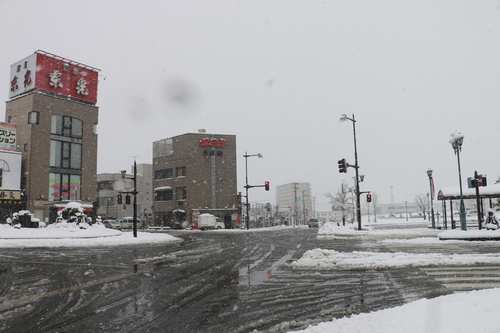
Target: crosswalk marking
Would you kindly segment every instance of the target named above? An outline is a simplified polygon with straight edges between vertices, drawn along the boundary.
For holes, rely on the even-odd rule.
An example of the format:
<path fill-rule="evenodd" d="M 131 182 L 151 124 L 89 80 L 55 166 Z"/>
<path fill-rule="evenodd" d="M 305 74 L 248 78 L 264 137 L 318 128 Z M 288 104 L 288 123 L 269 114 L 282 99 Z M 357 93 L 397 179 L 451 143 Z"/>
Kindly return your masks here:
<path fill-rule="evenodd" d="M 455 292 L 459 292 L 500 287 L 500 266 L 448 266 L 446 267 L 426 267 L 420 269 L 424 272 L 438 282 L 441 282 L 444 287 Z"/>

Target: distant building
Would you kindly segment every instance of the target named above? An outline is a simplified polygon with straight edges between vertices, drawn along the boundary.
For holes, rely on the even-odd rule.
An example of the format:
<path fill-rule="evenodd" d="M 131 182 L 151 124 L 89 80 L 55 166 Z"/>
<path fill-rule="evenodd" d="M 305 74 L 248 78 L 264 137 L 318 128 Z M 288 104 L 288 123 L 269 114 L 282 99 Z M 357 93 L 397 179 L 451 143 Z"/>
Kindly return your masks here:
<path fill-rule="evenodd" d="M 22 152 L 22 172 L 21 187 L 24 192 L 26 208 L 43 221 L 50 216 L 50 220 L 55 220 L 57 208 L 55 204 L 67 201 L 79 201 L 87 207 L 92 207 L 96 196 L 97 146 L 97 135 L 96 128 L 98 121 L 97 93 L 98 79 L 98 69 L 42 51 L 38 51 L 11 66 L 9 99 L 6 106 L 6 123 L 17 125 L 17 149 Z"/>
<path fill-rule="evenodd" d="M 197 216 L 201 213 L 208 212 L 218 216 L 225 222 L 226 228 L 230 228 L 236 226 L 237 200 L 236 148 L 236 135 L 210 134 L 201 131 L 197 133 L 189 133 L 153 142 L 153 164 L 154 220 L 156 225 L 165 225 L 178 228 L 189 226 L 197 228 Z"/>
<path fill-rule="evenodd" d="M 387 216 L 405 217 L 407 212 L 409 215 L 422 213 L 421 212 L 416 203 L 410 202 L 401 202 L 403 203 L 381 204 L 377 204 L 377 215 Z"/>
<path fill-rule="evenodd" d="M 301 221 L 303 223 L 313 216 L 311 189 L 310 183 L 302 182 L 295 182 L 276 186 L 275 192 L 276 194 L 276 204 L 278 207 L 278 215 L 281 215 L 289 219 L 291 223 L 295 223 L 291 220 Z"/>
<path fill-rule="evenodd" d="M 121 205 L 117 203 L 117 197 L 120 192 L 129 192 L 133 191 L 133 180 L 129 179 L 122 179 L 120 172 L 116 173 L 103 173 L 97 175 L 97 214 L 103 219 L 116 219 L 120 220 L 125 217 L 133 217 L 133 204 L 126 205 L 125 202 L 127 194 L 123 194 L 123 202 Z M 143 223 L 150 223 L 152 219 L 153 196 L 152 185 L 153 178 L 152 173 L 152 164 L 137 164 L 137 215 Z M 125 177 L 133 177 L 133 171 Z M 132 203 L 132 194 L 130 194 Z"/>
<path fill-rule="evenodd" d="M 342 222 L 342 211 L 323 211 L 321 212 L 316 212 L 316 218 L 321 222 L 328 222 L 332 221 L 337 222 Z M 347 219 L 346 222 L 348 222 Z"/>

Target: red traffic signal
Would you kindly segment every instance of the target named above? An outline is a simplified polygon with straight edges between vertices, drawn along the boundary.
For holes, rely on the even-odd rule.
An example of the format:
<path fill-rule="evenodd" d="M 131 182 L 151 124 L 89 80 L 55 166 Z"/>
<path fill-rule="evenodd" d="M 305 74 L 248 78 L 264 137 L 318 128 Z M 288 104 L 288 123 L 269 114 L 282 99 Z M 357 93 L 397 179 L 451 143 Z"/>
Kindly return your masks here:
<path fill-rule="evenodd" d="M 118 204 L 122 204 L 122 195 L 120 194 L 118 194 L 117 201 Z"/>
<path fill-rule="evenodd" d="M 371 202 L 372 201 L 372 197 L 371 194 L 367 194 L 366 197 L 367 202 Z"/>
<path fill-rule="evenodd" d="M 269 191 L 269 181 L 265 181 L 265 190 L 268 191 Z"/>
<path fill-rule="evenodd" d="M 340 173 L 347 173 L 347 166 L 345 158 L 344 158 L 338 161 L 339 174 Z"/>

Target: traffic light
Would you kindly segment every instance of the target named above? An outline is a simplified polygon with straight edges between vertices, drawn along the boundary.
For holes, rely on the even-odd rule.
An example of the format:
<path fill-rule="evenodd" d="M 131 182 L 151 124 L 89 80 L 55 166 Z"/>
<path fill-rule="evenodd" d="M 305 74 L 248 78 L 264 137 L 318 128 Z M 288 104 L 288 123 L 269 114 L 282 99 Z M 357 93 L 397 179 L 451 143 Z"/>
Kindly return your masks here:
<path fill-rule="evenodd" d="M 371 194 L 367 194 L 366 198 L 367 202 L 371 202 L 372 201 L 372 197 Z"/>
<path fill-rule="evenodd" d="M 265 190 L 268 191 L 269 191 L 269 181 L 265 181 Z"/>
<path fill-rule="evenodd" d="M 131 199 L 130 195 L 127 194 L 125 200 L 126 205 L 130 205 L 131 203 Z"/>
<path fill-rule="evenodd" d="M 346 173 L 347 171 L 347 167 L 345 158 L 344 158 L 338 161 L 339 174 L 340 173 Z"/>
<path fill-rule="evenodd" d="M 117 201 L 118 204 L 122 204 L 122 195 L 120 194 L 118 194 Z"/>

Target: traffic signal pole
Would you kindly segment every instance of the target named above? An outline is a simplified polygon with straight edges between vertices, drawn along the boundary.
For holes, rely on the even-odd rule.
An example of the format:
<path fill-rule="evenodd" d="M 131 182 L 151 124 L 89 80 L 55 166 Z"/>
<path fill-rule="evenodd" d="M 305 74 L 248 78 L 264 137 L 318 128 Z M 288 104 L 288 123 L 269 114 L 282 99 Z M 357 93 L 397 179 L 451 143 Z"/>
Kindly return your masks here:
<path fill-rule="evenodd" d="M 357 153 L 356 134 L 355 122 L 356 123 L 353 113 L 352 121 L 353 125 L 354 140 L 355 160 L 356 183 L 356 193 L 357 201 L 356 205 L 358 228 L 358 230 L 361 230 L 361 215 L 360 198 L 359 177 L 359 172 L 358 157 Z"/>
<path fill-rule="evenodd" d="M 355 166 L 347 165 L 355 168 L 356 174 L 355 186 L 356 188 L 356 211 L 358 226 L 358 230 L 361 230 L 361 216 L 360 197 L 361 191 L 360 193 L 359 184 L 360 181 L 359 176 L 359 169 L 357 152 L 356 135 L 356 129 L 355 125 L 356 121 L 354 115 L 354 113 L 350 119 L 346 114 L 342 114 L 340 121 L 344 121 L 348 120 L 352 121 L 353 125 L 354 146 L 355 158 Z M 345 159 L 339 160 L 339 172 L 347 172 L 345 165 Z"/>

